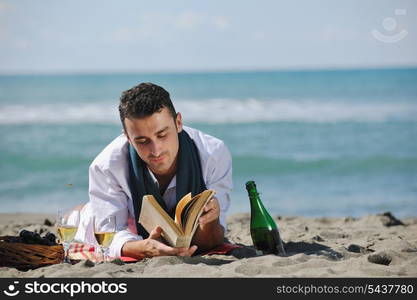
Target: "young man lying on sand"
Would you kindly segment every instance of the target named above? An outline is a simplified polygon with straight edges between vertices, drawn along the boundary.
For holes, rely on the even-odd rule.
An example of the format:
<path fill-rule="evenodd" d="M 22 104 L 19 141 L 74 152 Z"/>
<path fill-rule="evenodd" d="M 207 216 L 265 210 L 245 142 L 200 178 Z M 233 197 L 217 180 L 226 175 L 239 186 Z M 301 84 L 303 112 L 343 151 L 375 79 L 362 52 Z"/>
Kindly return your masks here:
<path fill-rule="evenodd" d="M 82 210 L 81 224 L 87 224 L 93 215 L 99 220 L 111 215 L 116 215 L 117 232 L 110 247 L 110 256 L 126 256 L 138 258 L 169 255 L 192 256 L 198 248 L 200 252 L 209 250 L 223 243 L 224 235 L 226 212 L 230 204 L 230 193 L 232 186 L 232 162 L 230 152 L 222 141 L 195 129 L 183 126 L 181 113 L 176 113 L 168 92 L 161 87 L 151 83 L 142 83 L 123 93 L 120 99 L 119 111 L 124 133 L 111 142 L 95 159 L 89 168 L 89 201 Z M 206 205 L 205 210 L 199 221 L 199 225 L 190 248 L 174 248 L 162 243 L 160 226 L 148 233 L 138 222 L 140 202 L 144 195 L 151 194 L 166 206 L 164 208 L 172 217 L 177 203 L 182 197 L 190 192 L 195 195 L 207 189 L 216 190 L 216 196 Z M 91 244 L 96 244 L 94 237 L 85 229 L 78 231 L 76 239 Z"/>

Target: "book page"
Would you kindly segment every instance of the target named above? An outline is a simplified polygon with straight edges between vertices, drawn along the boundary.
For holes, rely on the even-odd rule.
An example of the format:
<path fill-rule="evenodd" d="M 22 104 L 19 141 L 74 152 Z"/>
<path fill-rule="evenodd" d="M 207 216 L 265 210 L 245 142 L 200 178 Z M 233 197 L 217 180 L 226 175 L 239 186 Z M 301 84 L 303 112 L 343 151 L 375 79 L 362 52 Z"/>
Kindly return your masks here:
<path fill-rule="evenodd" d="M 186 236 L 191 235 L 191 237 L 194 233 L 198 225 L 198 219 L 201 215 L 203 212 L 203 208 L 206 203 L 210 200 L 215 193 L 214 190 L 206 190 L 193 198 L 197 198 L 194 202 L 193 204 L 187 212 L 186 221 L 184 232 Z"/>
<path fill-rule="evenodd" d="M 170 245 L 175 247 L 178 243 L 182 243 L 184 233 L 165 211 L 162 208 L 156 200 L 152 195 L 145 195 L 142 200 L 141 213 L 139 219 L 139 223 L 150 233 L 156 226 L 160 226 L 163 231 L 163 236 Z"/>
<path fill-rule="evenodd" d="M 182 213 L 183 210 L 192 199 L 191 193 L 189 193 L 183 197 L 178 203 L 176 207 L 175 214 L 175 223 L 177 223 L 178 224 L 180 228 L 184 229 L 184 224 L 181 217 Z"/>
<path fill-rule="evenodd" d="M 183 225 L 183 230 L 185 233 L 185 229 L 188 217 L 190 212 L 194 206 L 194 205 L 199 198 L 200 196 L 200 194 L 199 194 L 194 197 L 186 204 L 182 210 L 181 215 L 181 221 Z"/>

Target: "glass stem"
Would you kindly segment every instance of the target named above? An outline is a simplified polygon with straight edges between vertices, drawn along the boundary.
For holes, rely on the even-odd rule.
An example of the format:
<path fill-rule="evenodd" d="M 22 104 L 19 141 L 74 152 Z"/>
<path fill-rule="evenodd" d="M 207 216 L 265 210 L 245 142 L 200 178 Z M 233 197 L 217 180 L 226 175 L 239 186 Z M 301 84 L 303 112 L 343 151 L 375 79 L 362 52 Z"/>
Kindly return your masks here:
<path fill-rule="evenodd" d="M 105 252 L 105 248 L 102 246 L 100 246 L 101 253 L 102 255 L 102 259 L 104 263 L 106 261 Z"/>
<path fill-rule="evenodd" d="M 69 245 L 71 245 L 67 242 L 65 242 L 63 243 L 64 251 L 64 263 L 71 263 L 71 262 L 68 256 L 69 249 Z"/>

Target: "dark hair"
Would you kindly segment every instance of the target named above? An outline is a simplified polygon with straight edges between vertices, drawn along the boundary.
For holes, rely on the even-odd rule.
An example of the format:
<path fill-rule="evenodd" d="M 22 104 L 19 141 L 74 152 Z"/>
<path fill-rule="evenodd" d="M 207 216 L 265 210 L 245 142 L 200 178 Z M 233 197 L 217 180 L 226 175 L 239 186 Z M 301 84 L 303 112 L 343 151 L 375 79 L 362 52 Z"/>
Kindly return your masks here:
<path fill-rule="evenodd" d="M 125 129 L 124 118 L 141 118 L 149 116 L 156 112 L 160 112 L 164 107 L 167 107 L 174 120 L 176 119 L 176 112 L 171 100 L 168 92 L 163 88 L 152 83 L 140 83 L 140 84 L 130 89 L 123 92 L 120 98 L 119 109 L 120 118 L 124 129 Z"/>

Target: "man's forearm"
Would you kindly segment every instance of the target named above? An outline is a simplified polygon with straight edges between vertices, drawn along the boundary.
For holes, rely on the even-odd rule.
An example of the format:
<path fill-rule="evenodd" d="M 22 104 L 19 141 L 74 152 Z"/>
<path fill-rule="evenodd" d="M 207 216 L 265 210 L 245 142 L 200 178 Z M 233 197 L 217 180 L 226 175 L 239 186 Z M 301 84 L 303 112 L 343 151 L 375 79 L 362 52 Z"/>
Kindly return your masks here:
<path fill-rule="evenodd" d="M 126 242 L 123 246 L 121 250 L 121 255 L 124 256 L 131 257 L 139 259 L 146 257 L 163 256 L 171 255 L 186 256 L 191 256 L 195 252 L 197 247 L 193 246 L 188 248 L 180 247 L 171 247 L 162 242 L 161 239 L 162 229 L 158 226 L 152 230 L 147 239 L 138 241 L 134 241 Z"/>
<path fill-rule="evenodd" d="M 198 246 L 198 252 L 202 252 L 207 251 L 223 243 L 224 239 L 224 233 L 223 228 L 220 224 L 218 219 L 202 226 L 200 225 L 197 230 L 193 238 L 192 244 Z"/>
<path fill-rule="evenodd" d="M 131 257 L 139 259 L 146 257 L 150 257 L 164 255 L 177 255 L 187 253 L 182 250 L 178 250 L 181 248 L 172 248 L 162 244 L 154 240 L 147 239 L 143 240 L 126 242 L 121 249 L 121 256 Z M 193 238 L 192 245 L 198 245 L 198 252 L 202 252 L 207 251 L 223 243 L 224 239 L 224 234 L 223 227 L 219 224 L 219 218 L 209 223 L 199 226 Z M 191 255 L 196 249 L 189 248 L 191 252 L 186 255 Z"/>
<path fill-rule="evenodd" d="M 140 240 L 138 241 L 134 241 L 126 242 L 123 246 L 121 250 L 121 256 L 132 257 L 132 258 L 141 259 L 147 256 L 145 255 L 144 251 L 145 247 L 145 240 Z"/>

